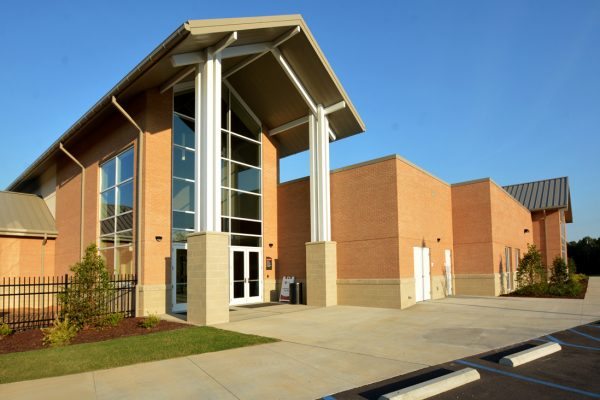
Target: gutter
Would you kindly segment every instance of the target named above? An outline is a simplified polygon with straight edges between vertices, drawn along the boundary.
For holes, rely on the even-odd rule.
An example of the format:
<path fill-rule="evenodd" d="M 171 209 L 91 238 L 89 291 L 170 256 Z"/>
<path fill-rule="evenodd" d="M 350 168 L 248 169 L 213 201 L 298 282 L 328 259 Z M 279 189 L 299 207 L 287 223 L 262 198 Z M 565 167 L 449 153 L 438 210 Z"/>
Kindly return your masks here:
<path fill-rule="evenodd" d="M 60 148 L 61 144 L 66 142 L 72 138 L 76 132 L 82 128 L 94 118 L 102 109 L 111 104 L 111 98 L 120 94 L 154 65 L 159 60 L 182 40 L 190 32 L 189 24 L 186 22 L 178 28 L 166 39 L 149 55 L 144 59 L 93 106 L 62 135 L 20 175 L 7 187 L 6 191 L 14 191 L 19 184 L 29 178 L 37 167 L 46 161 L 56 153 Z"/>

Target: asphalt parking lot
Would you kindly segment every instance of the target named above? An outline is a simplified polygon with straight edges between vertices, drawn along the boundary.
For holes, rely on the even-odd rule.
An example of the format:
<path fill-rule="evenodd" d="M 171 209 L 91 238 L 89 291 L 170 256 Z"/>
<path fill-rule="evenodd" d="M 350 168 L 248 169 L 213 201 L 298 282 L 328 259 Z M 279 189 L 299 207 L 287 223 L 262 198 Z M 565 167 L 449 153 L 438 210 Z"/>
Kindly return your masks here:
<path fill-rule="evenodd" d="M 481 376 L 479 380 L 429 398 L 437 400 L 462 399 L 579 399 L 600 398 L 600 321 L 597 321 L 503 348 L 423 369 L 365 386 L 324 397 L 328 400 L 357 399 L 377 399 L 382 395 L 420 383 L 468 367 L 476 369 Z M 530 348 L 550 341 L 557 342 L 563 347 L 561 351 L 514 368 L 501 365 L 498 362 L 503 356 Z"/>

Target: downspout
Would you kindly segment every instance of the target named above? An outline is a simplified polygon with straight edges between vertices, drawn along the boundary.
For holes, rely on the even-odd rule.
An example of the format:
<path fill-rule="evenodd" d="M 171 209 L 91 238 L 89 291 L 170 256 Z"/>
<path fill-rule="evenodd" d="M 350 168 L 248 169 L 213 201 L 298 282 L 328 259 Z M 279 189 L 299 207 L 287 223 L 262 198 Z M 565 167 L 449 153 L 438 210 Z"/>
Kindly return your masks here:
<path fill-rule="evenodd" d="M 135 252 L 136 268 L 136 275 L 138 290 L 141 279 L 141 263 L 142 221 L 142 186 L 143 158 L 144 136 L 144 132 L 131 116 L 125 111 L 123 107 L 119 104 L 114 96 L 112 96 L 111 102 L 123 116 L 138 130 L 137 149 L 137 162 L 136 193 L 136 210 L 135 214 L 136 218 L 136 248 Z M 140 297 L 138 294 L 137 299 L 136 314 L 140 313 L 139 301 Z"/>
<path fill-rule="evenodd" d="M 549 266 L 547 265 L 548 257 L 548 248 L 547 227 L 547 217 L 546 210 L 543 210 L 544 220 L 544 256 L 545 260 L 543 260 L 546 265 L 546 279 L 548 279 L 549 271 Z"/>
<path fill-rule="evenodd" d="M 80 255 L 82 259 L 84 255 L 84 203 L 85 175 L 85 169 L 83 165 L 70 153 L 66 150 L 61 142 L 59 145 L 60 150 L 66 154 L 69 158 L 81 168 L 81 172 L 82 176 L 81 180 L 80 201 L 80 206 L 81 210 L 80 217 Z"/>
<path fill-rule="evenodd" d="M 45 257 L 45 253 L 47 241 L 47 233 L 44 233 L 44 237 L 42 241 L 41 256 L 41 276 L 44 276 L 44 271 Z"/>

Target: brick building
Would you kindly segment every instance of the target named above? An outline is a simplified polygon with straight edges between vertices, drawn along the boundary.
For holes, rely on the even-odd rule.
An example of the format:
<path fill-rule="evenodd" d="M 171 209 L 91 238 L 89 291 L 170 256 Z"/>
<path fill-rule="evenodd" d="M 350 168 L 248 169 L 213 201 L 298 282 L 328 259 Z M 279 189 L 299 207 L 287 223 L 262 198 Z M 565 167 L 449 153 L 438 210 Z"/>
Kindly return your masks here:
<path fill-rule="evenodd" d="M 516 262 L 537 233 L 529 211 L 490 179 L 451 185 L 396 155 L 333 171 L 329 171 L 329 142 L 364 132 L 365 126 L 300 15 L 197 21 L 185 22 L 84 115 L 7 188 L 11 191 L 36 194 L 51 219 L 51 247 L 46 249 L 44 275 L 63 275 L 80 257 L 85 245 L 96 242 L 112 273 L 136 273 L 138 314 L 187 311 L 192 321 L 209 324 L 227 321 L 229 306 L 270 301 L 276 297 L 282 277 L 291 275 L 305 283 L 307 304 L 322 306 L 342 304 L 404 308 L 421 301 L 457 293 L 497 295 L 512 288 Z M 309 150 L 311 173 L 306 179 L 279 183 L 279 159 Z M 32 274 L 39 270 L 37 256 L 22 259 L 19 269 L 2 270 L 3 275 Z M 13 235 L 11 241 L 0 240 L 0 259 L 16 257 L 7 249 L 21 238 Z"/>

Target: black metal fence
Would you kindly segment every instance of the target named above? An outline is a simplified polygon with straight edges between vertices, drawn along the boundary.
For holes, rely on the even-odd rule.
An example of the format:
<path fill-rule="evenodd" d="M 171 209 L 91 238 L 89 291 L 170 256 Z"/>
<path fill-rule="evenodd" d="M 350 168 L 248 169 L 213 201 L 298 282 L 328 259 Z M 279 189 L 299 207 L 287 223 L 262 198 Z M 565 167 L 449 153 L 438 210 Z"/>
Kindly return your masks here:
<path fill-rule="evenodd" d="M 6 323 L 13 329 L 19 331 L 50 326 L 61 311 L 59 295 L 65 292 L 70 285 L 78 285 L 73 276 L 65 275 L 63 276 L 35 277 L 3 277 L 0 286 L 0 324 Z M 107 307 L 101 313 L 122 313 L 125 318 L 135 316 L 135 297 L 136 275 L 131 275 L 111 276 Z"/>

